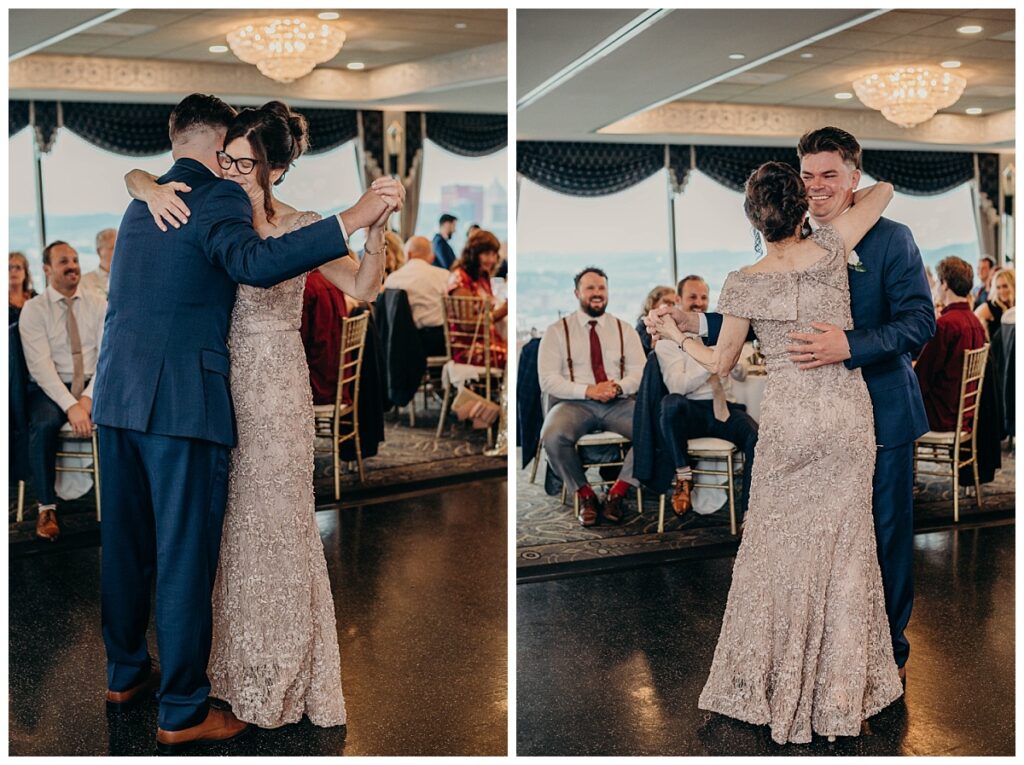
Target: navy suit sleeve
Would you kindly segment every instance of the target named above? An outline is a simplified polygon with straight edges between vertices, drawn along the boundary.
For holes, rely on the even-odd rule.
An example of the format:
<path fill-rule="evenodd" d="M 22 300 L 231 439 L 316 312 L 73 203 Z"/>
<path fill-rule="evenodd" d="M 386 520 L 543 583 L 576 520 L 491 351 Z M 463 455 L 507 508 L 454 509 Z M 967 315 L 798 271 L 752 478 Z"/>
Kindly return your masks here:
<path fill-rule="evenodd" d="M 705 345 L 711 347 L 717 345 L 718 339 L 722 324 L 723 318 L 721 314 L 712 312 L 706 312 L 705 316 L 708 331 L 707 336 L 701 339 Z M 751 342 L 757 338 L 751 325 L 748 330 L 746 342 Z"/>
<path fill-rule="evenodd" d="M 189 225 L 197 225 L 201 244 L 208 259 L 225 270 L 233 280 L 239 283 L 265 288 L 310 271 L 325 263 L 348 253 L 337 219 L 333 216 L 277 238 L 261 239 L 252 226 L 252 210 L 248 195 L 235 183 L 220 183 L 209 195 Z"/>
<path fill-rule="evenodd" d="M 847 368 L 854 369 L 873 364 L 908 353 L 916 353 L 935 333 L 936 324 L 930 291 L 920 253 L 911 233 L 906 226 L 901 225 L 896 227 L 887 245 L 883 278 L 885 295 L 890 311 L 890 319 L 879 327 L 850 330 L 846 332 L 852 357 L 844 362 Z"/>

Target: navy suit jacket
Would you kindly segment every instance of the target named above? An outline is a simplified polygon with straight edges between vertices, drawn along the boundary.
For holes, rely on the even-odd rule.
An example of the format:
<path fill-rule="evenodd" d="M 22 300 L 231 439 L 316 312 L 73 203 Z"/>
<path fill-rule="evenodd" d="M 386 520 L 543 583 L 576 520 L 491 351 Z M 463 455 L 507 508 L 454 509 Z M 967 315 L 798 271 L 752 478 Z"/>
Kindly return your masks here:
<path fill-rule="evenodd" d="M 192 213 L 187 225 L 161 233 L 144 203 L 133 200 L 123 217 L 117 236 L 117 267 L 112 269 L 104 335 L 97 365 L 93 418 L 96 424 L 156 434 L 201 439 L 233 448 L 236 442 L 236 431 L 229 385 L 229 358 L 226 342 L 238 282 L 265 288 L 308 271 L 347 252 L 339 224 L 333 216 L 279 238 L 262 240 L 253 228 L 250 200 L 238 184 L 218 177 L 198 161 L 180 158 L 159 182 L 184 181 L 192 190 L 181 195 Z"/>
<path fill-rule="evenodd" d="M 844 364 L 850 369 L 860 368 L 869 390 L 874 410 L 876 441 L 880 448 L 889 448 L 909 443 L 929 430 L 928 423 L 919 386 L 910 360 L 934 334 L 936 325 L 931 296 L 919 250 L 908 227 L 882 217 L 854 248 L 864 267 L 863 271 L 849 270 L 852 315 L 855 328 L 846 332 L 852 356 Z M 708 313 L 708 346 L 716 343 L 721 324 L 721 315 Z"/>
<path fill-rule="evenodd" d="M 455 254 L 448 241 L 438 232 L 434 237 L 432 243 L 432 248 L 435 256 L 434 265 L 449 271 L 456 258 Z"/>

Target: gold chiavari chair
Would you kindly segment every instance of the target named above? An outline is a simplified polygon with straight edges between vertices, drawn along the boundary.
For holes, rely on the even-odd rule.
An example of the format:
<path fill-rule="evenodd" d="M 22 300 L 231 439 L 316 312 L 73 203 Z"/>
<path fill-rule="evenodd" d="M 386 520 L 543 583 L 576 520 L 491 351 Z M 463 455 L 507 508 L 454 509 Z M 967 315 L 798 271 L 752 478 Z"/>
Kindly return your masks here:
<path fill-rule="evenodd" d="M 504 375 L 504 369 L 492 366 L 491 342 L 492 326 L 490 301 L 482 297 L 444 296 L 445 320 L 444 326 L 448 360 L 461 355 L 481 370 L 480 379 L 469 383 L 470 387 L 482 388 L 482 395 L 490 401 L 496 389 L 495 385 Z M 453 386 L 450 382 L 444 385 L 445 391 L 435 439 L 440 438 L 452 400 Z M 488 428 L 487 446 L 491 446 L 493 437 L 492 428 Z"/>
<path fill-rule="evenodd" d="M 959 469 L 972 465 L 973 471 L 976 504 L 979 510 L 983 506 L 977 459 L 977 434 L 978 414 L 987 357 L 990 345 L 986 344 L 982 348 L 965 352 L 964 356 L 956 430 L 952 432 L 940 432 L 930 431 L 915 441 L 914 468 L 915 483 L 917 474 L 951 476 L 953 485 L 954 523 L 959 521 Z M 942 465 L 948 465 L 949 470 L 922 471 L 918 466 L 920 462 Z"/>
<path fill-rule="evenodd" d="M 94 426 L 90 436 L 86 437 L 75 436 L 74 432 L 62 430 L 58 433 L 59 444 L 56 455 L 57 463 L 55 468 L 56 472 L 75 472 L 93 475 L 96 504 L 96 512 L 97 522 L 101 521 L 101 488 L 97 432 Z M 91 448 L 91 464 L 79 466 L 68 463 L 72 460 L 81 461 L 90 459 L 90 452 L 68 450 L 67 443 L 88 443 Z M 16 519 L 19 523 L 23 521 L 24 507 L 24 481 L 19 480 Z"/>
<path fill-rule="evenodd" d="M 360 483 L 364 480 L 364 473 L 359 432 L 359 396 L 361 371 L 369 319 L 368 311 L 355 318 L 343 318 L 338 380 L 335 404 L 314 406 L 314 416 L 317 435 L 331 440 L 333 457 L 335 500 L 340 499 L 341 468 L 340 447 L 346 441 L 353 439 Z M 350 392 L 347 401 L 345 395 Z"/>

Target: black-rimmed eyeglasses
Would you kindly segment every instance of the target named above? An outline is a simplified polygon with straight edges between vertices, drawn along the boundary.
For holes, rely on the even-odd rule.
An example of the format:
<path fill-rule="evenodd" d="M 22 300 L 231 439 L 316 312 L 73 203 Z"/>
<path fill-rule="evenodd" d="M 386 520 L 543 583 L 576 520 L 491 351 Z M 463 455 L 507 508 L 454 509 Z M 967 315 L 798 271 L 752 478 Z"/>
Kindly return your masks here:
<path fill-rule="evenodd" d="M 234 163 L 240 174 L 247 175 L 251 173 L 258 162 L 259 161 L 251 158 L 233 158 L 225 152 L 221 150 L 216 153 L 218 163 L 221 168 L 228 171 Z"/>

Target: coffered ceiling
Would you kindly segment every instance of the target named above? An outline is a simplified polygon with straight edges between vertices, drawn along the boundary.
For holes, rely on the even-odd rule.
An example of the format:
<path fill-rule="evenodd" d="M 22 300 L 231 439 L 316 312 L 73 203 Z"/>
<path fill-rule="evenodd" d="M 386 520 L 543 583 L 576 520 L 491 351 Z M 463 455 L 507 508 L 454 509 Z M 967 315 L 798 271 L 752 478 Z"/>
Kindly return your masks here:
<path fill-rule="evenodd" d="M 661 140 L 685 136 L 731 143 L 750 139 L 741 127 L 731 134 L 730 123 L 798 125 L 809 120 L 852 121 L 877 144 L 970 144 L 972 135 L 1000 147 L 1012 143 L 1015 78 L 1015 14 L 1013 9 L 956 10 L 952 9 L 874 11 L 870 9 L 712 10 L 676 9 L 620 44 L 613 42 L 643 11 L 519 10 L 518 15 L 518 97 L 523 104 L 518 117 L 519 137 L 589 140 Z M 924 127 L 907 130 L 894 127 L 855 98 L 838 101 L 836 92 L 851 92 L 854 78 L 891 65 L 924 63 L 934 65 L 957 59 L 968 86 L 960 100 Z M 537 97 L 536 87 L 568 68 L 571 74 Z M 965 34 L 956 30 L 969 24 L 983 27 L 979 33 Z M 980 117 L 963 116 L 968 106 L 983 109 Z M 789 140 L 783 129 L 777 140 Z"/>
<path fill-rule="evenodd" d="M 339 55 L 294 85 L 300 100 L 324 100 L 363 105 L 378 102 L 398 108 L 407 103 L 437 109 L 506 110 L 506 10 L 338 9 L 337 23 L 348 35 Z M 65 92 L 78 89 L 73 82 L 59 80 L 59 73 L 93 60 L 108 70 L 117 66 L 144 66 L 179 76 L 186 72 L 196 76 L 207 66 L 217 82 L 226 82 L 225 66 L 256 70 L 228 53 L 211 53 L 209 47 L 226 44 L 225 34 L 253 19 L 267 16 L 316 15 L 327 9 L 303 10 L 293 8 L 248 10 L 228 9 L 150 9 L 128 10 L 109 17 L 111 11 L 10 10 L 11 87 L 15 93 L 38 92 L 40 83 L 24 76 L 33 66 L 57 77 L 51 89 Z M 282 86 L 258 75 L 234 77 L 247 92 L 262 82 L 266 84 L 265 93 L 242 93 L 225 95 L 282 96 Z M 86 98 L 125 98 L 115 87 L 103 92 L 101 83 L 79 83 Z M 362 71 L 348 71 L 349 63 L 363 63 Z M 317 78 L 324 87 L 321 94 L 312 85 Z M 404 89 L 396 83 L 400 78 L 408 84 Z M 373 87 L 387 81 L 389 88 Z M 31 50 L 42 42 L 46 47 Z"/>

